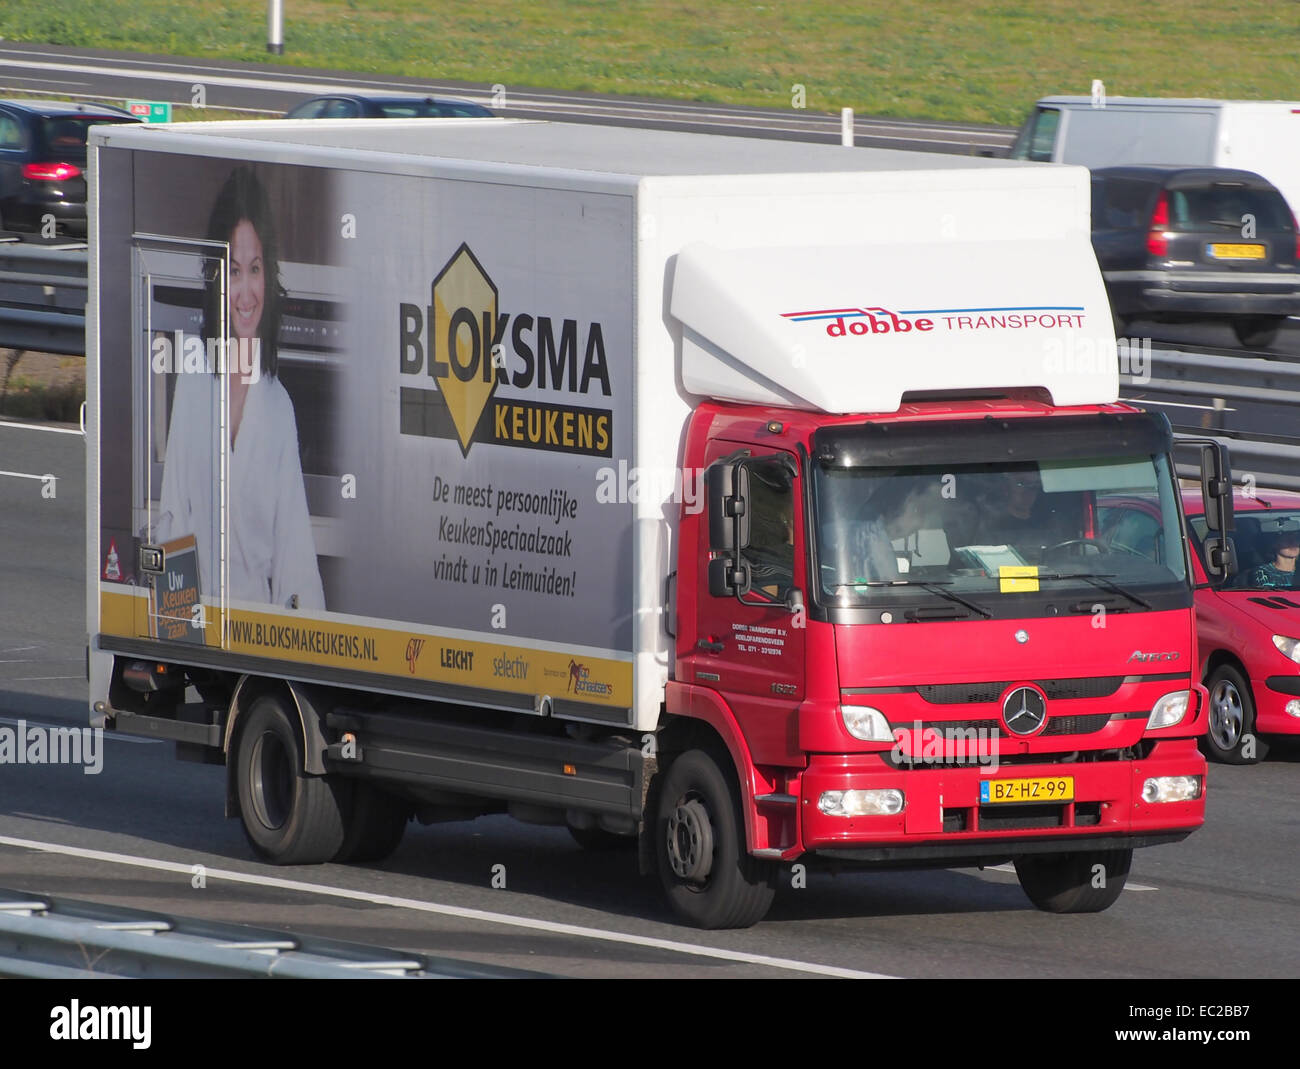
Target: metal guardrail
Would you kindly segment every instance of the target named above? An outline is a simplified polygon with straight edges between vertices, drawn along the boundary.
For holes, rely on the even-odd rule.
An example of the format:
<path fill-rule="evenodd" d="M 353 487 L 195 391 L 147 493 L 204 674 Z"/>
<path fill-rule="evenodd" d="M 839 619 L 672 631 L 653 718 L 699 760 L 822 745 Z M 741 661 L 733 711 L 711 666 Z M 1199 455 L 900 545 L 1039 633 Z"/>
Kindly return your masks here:
<path fill-rule="evenodd" d="M 87 301 L 87 251 L 85 245 L 47 246 L 10 240 L 0 243 L 0 347 L 78 356 L 85 355 L 85 309 Z"/>
<path fill-rule="evenodd" d="M 159 914 L 0 889 L 0 977 L 83 978 L 454 978 L 538 978 L 545 974 L 421 955 L 397 954 L 393 950 L 224 923 L 179 919 Z"/>
<path fill-rule="evenodd" d="M 1300 386 L 1300 361 L 1285 356 L 1265 357 L 1239 351 L 1190 348 L 1159 348 L 1152 346 L 1148 381 L 1122 380 L 1121 396 L 1132 403 L 1165 411 L 1177 433 L 1217 439 L 1229 447 L 1235 484 L 1249 481 L 1259 488 L 1300 490 Z M 1177 459 L 1179 476 L 1198 477 L 1199 464 Z"/>
<path fill-rule="evenodd" d="M 1267 357 L 1240 351 L 1151 345 L 1147 378 L 1122 377 L 1122 396 L 1133 403 L 1165 410 L 1177 432 L 1219 438 L 1229 445 L 1235 473 L 1251 473 L 1258 487 L 1300 490 L 1300 376 L 1300 360 L 1278 356 Z M 0 242 L 0 347 L 84 356 L 85 309 L 87 292 L 87 251 L 84 246 L 49 247 L 20 242 Z M 1179 463 L 1179 473 L 1190 475 L 1195 465 Z"/>

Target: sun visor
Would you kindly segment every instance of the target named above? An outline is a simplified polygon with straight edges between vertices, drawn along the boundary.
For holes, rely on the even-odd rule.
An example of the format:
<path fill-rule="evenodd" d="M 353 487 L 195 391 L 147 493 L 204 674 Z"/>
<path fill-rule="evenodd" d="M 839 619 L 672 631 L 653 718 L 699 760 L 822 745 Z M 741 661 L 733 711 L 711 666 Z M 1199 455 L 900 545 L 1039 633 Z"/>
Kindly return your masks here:
<path fill-rule="evenodd" d="M 716 399 L 814 409 L 835 413 L 897 411 L 906 392 L 944 393 L 1041 387 L 1058 406 L 1109 402 L 1119 396 L 1116 346 L 1109 306 L 1093 251 L 1085 237 L 995 242 L 928 242 L 797 248 L 721 249 L 702 244 L 687 245 L 676 258 L 670 313 L 683 324 L 682 379 L 687 391 Z"/>

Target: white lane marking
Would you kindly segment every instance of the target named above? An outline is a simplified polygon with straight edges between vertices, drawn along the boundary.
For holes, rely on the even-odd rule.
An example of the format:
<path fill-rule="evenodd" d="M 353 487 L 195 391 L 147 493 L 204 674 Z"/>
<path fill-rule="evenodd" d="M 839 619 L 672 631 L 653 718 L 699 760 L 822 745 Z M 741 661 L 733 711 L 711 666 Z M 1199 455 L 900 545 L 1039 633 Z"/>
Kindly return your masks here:
<path fill-rule="evenodd" d="M 0 716 L 0 724 L 18 726 L 20 722 L 28 726 L 32 726 L 47 730 L 53 730 L 65 728 L 79 730 L 89 727 L 89 724 L 61 724 L 34 720 L 27 718 L 18 719 L 4 716 Z M 103 738 L 113 741 L 137 744 L 156 745 L 170 740 L 137 737 L 121 735 L 113 731 L 104 730 Z M 45 677 L 49 678 L 69 678 L 80 679 L 85 677 L 79 676 L 70 677 Z"/>
<path fill-rule="evenodd" d="M 70 679 L 83 679 L 84 675 L 71 675 L 69 676 L 28 677 L 5 677 L 5 682 L 32 681 L 67 680 Z"/>
<path fill-rule="evenodd" d="M 48 426 L 37 424 L 19 423 L 10 421 L 0 420 L 0 427 L 5 427 L 18 429 L 44 431 L 54 433 L 61 433 L 81 436 L 82 432 L 78 429 Z"/>
<path fill-rule="evenodd" d="M 1157 887 L 1130 882 L 1125 882 L 1125 891 L 1159 891 Z M 1015 875 L 1014 863 L 1005 863 L 995 866 L 986 866 L 987 871 L 1007 872 Z"/>
<path fill-rule="evenodd" d="M 206 879 L 225 879 L 232 882 L 299 892 L 540 931 L 658 949 L 677 953 L 841 978 L 860 979 L 898 979 L 889 975 L 680 942 L 423 901 L 210 867 L 204 865 Z M 193 865 L 0 835 L 0 845 L 192 876 Z"/>
<path fill-rule="evenodd" d="M 33 474 L 0 470 L 0 476 L 8 476 L 43 481 L 49 479 L 55 479 L 57 482 L 57 477 L 52 474 L 41 475 L 39 474 Z"/>
<path fill-rule="evenodd" d="M 40 647 L 33 645 L 23 647 L 19 647 L 2 650 L 0 650 L 0 654 L 5 654 L 29 651 L 38 649 Z"/>

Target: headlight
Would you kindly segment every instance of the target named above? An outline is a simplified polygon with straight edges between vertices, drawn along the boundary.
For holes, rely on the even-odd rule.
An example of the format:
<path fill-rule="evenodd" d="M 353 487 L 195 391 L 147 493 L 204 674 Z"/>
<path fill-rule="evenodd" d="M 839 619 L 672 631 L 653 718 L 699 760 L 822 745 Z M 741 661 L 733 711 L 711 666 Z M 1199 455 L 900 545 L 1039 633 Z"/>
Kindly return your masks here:
<path fill-rule="evenodd" d="M 846 729 L 853 737 L 863 741 L 882 742 L 893 742 L 894 738 L 884 714 L 875 708 L 862 706 L 842 705 L 840 709 L 843 722 Z"/>
<path fill-rule="evenodd" d="M 1142 791 L 1142 799 L 1149 804 L 1176 802 L 1194 800 L 1201 795 L 1201 776 L 1172 776 L 1151 778 L 1145 781 Z"/>
<path fill-rule="evenodd" d="M 1285 656 L 1295 662 L 1300 663 L 1300 640 L 1279 635 L 1273 635 L 1272 640 L 1277 649 Z"/>
<path fill-rule="evenodd" d="M 1148 729 L 1171 727 L 1181 722 L 1188 708 L 1190 696 L 1189 691 L 1177 691 L 1164 695 L 1156 702 L 1151 711 L 1147 725 Z"/>
<path fill-rule="evenodd" d="M 891 816 L 901 813 L 905 804 L 904 792 L 896 789 L 825 791 L 819 798 L 818 807 L 821 812 L 828 815 L 844 817 L 867 816 Z"/>

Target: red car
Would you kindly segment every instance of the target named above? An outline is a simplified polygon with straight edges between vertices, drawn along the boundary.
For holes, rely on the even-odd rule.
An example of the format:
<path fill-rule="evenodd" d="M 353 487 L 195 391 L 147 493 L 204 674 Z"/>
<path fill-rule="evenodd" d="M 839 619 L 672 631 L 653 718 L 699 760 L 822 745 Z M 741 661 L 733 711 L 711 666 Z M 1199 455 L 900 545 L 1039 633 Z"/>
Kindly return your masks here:
<path fill-rule="evenodd" d="M 1268 753 L 1268 736 L 1300 735 L 1300 573 L 1296 571 L 1300 548 L 1300 493 L 1259 490 L 1252 492 L 1234 491 L 1235 529 L 1232 534 L 1239 569 L 1226 585 L 1217 589 L 1208 585 L 1200 553 L 1206 529 L 1200 490 L 1185 490 L 1182 496 L 1192 545 L 1201 675 L 1210 694 L 1210 715 L 1202 746 L 1208 757 L 1232 764 L 1253 764 Z M 1154 544 L 1157 520 L 1143 502 L 1117 499 L 1100 509 L 1105 541 L 1140 551 L 1144 545 Z"/>

